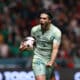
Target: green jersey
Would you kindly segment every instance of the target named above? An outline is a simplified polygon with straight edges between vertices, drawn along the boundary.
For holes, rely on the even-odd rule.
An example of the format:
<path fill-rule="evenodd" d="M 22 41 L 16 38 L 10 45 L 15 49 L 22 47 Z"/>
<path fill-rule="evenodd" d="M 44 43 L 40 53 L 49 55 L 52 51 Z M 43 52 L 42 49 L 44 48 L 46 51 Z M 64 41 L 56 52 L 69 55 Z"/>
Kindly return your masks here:
<path fill-rule="evenodd" d="M 52 47 L 54 43 L 60 44 L 61 38 L 61 32 L 57 27 L 52 24 L 50 24 L 50 26 L 49 30 L 45 31 L 47 32 L 42 33 L 41 26 L 41 25 L 34 26 L 31 31 L 31 34 L 34 38 L 35 36 L 36 42 L 36 46 L 34 50 L 34 58 L 37 58 L 35 57 L 40 58 L 46 60 L 50 60 L 51 57 Z"/>

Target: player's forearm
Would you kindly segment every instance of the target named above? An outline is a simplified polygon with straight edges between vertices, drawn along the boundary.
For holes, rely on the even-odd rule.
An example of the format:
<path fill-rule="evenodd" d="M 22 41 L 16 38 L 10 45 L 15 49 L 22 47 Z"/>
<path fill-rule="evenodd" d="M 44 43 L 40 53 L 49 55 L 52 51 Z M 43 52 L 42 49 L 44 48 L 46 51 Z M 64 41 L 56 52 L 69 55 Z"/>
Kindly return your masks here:
<path fill-rule="evenodd" d="M 58 49 L 54 49 L 52 52 L 51 57 L 51 62 L 54 63 L 58 53 Z"/>

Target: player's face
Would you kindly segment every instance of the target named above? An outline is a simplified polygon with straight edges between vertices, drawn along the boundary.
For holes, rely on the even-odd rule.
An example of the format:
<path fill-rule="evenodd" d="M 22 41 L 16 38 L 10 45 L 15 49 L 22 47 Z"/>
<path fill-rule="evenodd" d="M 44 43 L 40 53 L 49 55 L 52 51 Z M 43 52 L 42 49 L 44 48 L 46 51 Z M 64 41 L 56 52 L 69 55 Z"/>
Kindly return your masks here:
<path fill-rule="evenodd" d="M 46 27 L 51 21 L 48 16 L 47 14 L 43 13 L 40 15 L 40 23 L 44 29 L 45 27 L 46 29 Z"/>

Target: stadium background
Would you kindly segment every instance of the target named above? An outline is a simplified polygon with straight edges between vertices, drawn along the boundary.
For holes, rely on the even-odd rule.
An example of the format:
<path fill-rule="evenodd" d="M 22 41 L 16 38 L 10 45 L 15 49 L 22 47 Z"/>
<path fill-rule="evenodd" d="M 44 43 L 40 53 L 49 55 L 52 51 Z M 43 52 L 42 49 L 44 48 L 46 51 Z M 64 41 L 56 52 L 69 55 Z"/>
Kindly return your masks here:
<path fill-rule="evenodd" d="M 23 53 L 19 51 L 19 46 L 20 42 L 24 39 L 25 36 L 30 35 L 30 31 L 33 26 L 38 24 L 39 23 L 38 18 L 39 11 L 44 8 L 50 10 L 53 15 L 53 24 L 60 28 L 62 32 L 62 40 L 58 55 L 56 61 L 58 65 L 56 66 L 55 73 L 57 79 L 56 80 L 80 80 L 80 0 L 0 0 L 0 80 L 20 80 L 23 79 L 24 76 L 23 75 L 21 79 L 15 77 L 17 76 L 13 74 L 15 73 L 16 75 L 18 71 L 18 73 L 23 72 L 22 74 L 26 74 L 27 70 L 28 72 L 31 71 L 31 62 L 33 54 L 32 51 L 24 51 Z M 12 78 L 11 79 L 8 77 L 6 79 L 5 74 L 8 70 L 9 75 L 8 76 L 11 76 L 12 74 Z M 23 80 L 34 80 L 32 76 L 30 77 L 32 78 L 26 78 Z M 59 78 L 60 76 L 60 79 Z"/>

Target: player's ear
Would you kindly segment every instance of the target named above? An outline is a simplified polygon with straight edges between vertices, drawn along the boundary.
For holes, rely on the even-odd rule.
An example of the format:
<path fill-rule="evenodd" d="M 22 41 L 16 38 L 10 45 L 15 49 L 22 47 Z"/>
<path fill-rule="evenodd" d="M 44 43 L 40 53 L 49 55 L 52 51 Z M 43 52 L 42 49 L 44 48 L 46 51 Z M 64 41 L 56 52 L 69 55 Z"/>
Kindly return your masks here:
<path fill-rule="evenodd" d="M 49 21 L 50 24 L 52 22 L 50 18 Z"/>

